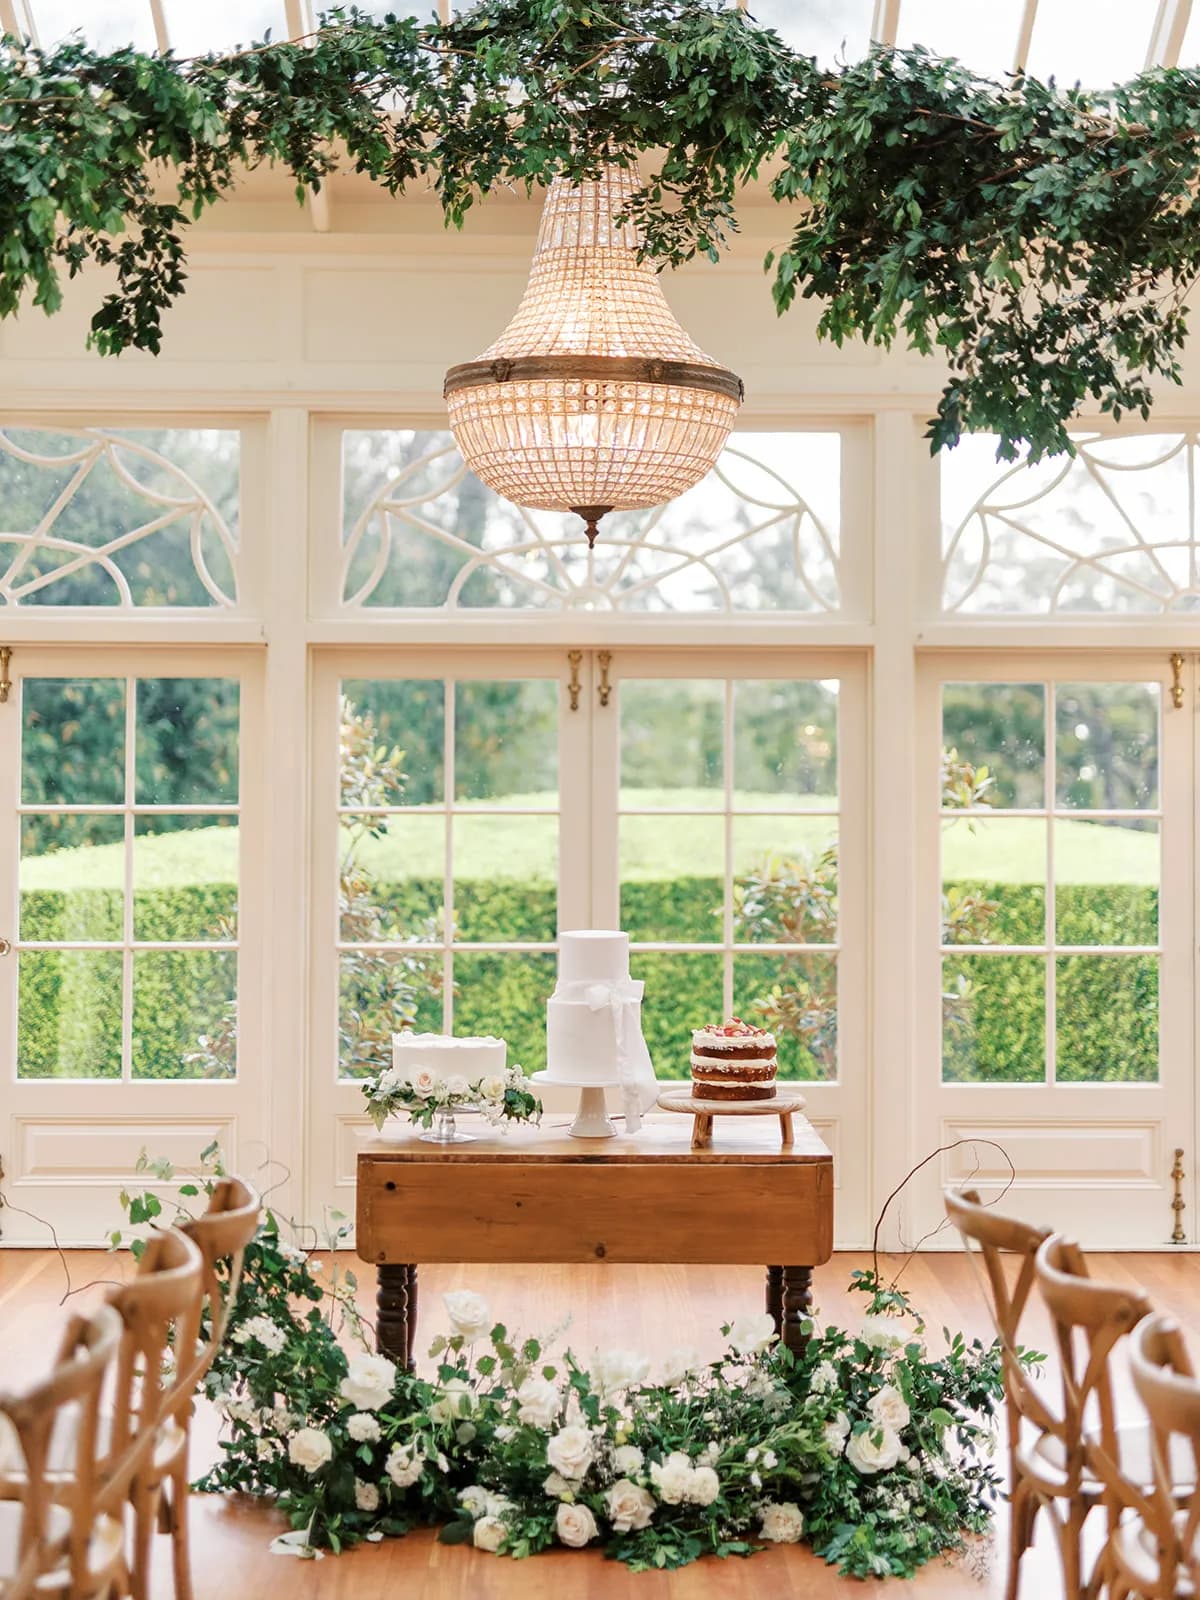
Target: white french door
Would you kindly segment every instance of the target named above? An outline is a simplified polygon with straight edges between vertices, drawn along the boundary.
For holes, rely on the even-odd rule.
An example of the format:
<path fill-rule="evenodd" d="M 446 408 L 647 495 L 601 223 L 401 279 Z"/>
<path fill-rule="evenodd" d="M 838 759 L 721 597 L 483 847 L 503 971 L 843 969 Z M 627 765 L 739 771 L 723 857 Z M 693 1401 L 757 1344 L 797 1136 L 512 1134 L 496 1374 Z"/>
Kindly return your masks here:
<path fill-rule="evenodd" d="M 23 646 L 11 657 L 11 691 L 0 711 L 0 1102 L 5 1177 L 4 1243 L 47 1243 L 47 1221 L 63 1242 L 91 1243 L 121 1222 L 115 1194 L 133 1180 L 140 1150 L 192 1167 L 205 1146 L 218 1142 L 231 1166 L 244 1162 L 249 1144 L 265 1136 L 261 956 L 263 943 L 261 667 L 253 654 L 141 649 L 54 650 Z"/>
<path fill-rule="evenodd" d="M 918 943 L 922 970 L 912 1148 L 916 1159 L 939 1145 L 948 1146 L 915 1195 L 907 1232 L 915 1240 L 941 1218 L 940 1184 L 970 1179 L 993 1199 L 1011 1182 L 1005 1206 L 1100 1246 L 1164 1245 L 1172 1235 L 1175 1151 L 1184 1150 L 1187 1238 L 1195 1239 L 1194 1189 L 1196 933 L 1196 666 L 1189 659 L 1176 675 L 1166 653 L 1102 654 L 927 656 L 920 668 L 922 806 Z"/>
<path fill-rule="evenodd" d="M 860 1243 L 867 1226 L 864 671 L 857 656 L 770 650 L 626 650 L 573 652 L 557 649 L 340 652 L 319 658 L 315 675 L 313 1052 L 309 1216 L 330 1205 L 349 1213 L 358 1144 L 368 1131 L 357 1080 L 386 1056 L 394 1027 L 502 1034 L 527 1070 L 544 1064 L 544 1005 L 555 983 L 557 931 L 584 926 L 624 927 L 632 937 L 634 974 L 646 981 L 644 1025 L 659 1078 L 687 1077 L 688 1029 L 737 1010 L 768 1021 L 782 1037 L 784 1073 L 805 1080 L 810 1113 L 839 1155 L 838 1237 Z M 562 1095 L 547 1110 L 568 1109 Z"/>

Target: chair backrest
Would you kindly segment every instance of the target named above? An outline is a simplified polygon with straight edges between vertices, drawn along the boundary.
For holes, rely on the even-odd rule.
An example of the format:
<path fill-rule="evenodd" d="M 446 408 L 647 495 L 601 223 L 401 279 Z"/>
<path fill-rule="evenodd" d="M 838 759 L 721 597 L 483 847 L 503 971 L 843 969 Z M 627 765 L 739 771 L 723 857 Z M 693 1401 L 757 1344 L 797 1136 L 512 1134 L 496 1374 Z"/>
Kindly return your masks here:
<path fill-rule="evenodd" d="M 1200 1387 L 1179 1325 L 1171 1317 L 1156 1314 L 1145 1317 L 1132 1332 L 1129 1353 L 1134 1387 L 1148 1415 L 1152 1434 L 1153 1483 L 1145 1494 L 1127 1495 L 1124 1501 L 1135 1506 L 1151 1534 L 1159 1568 L 1158 1585 L 1161 1592 L 1174 1594 L 1178 1588 L 1177 1575 L 1181 1567 L 1189 1576 L 1195 1594 L 1197 1537 L 1200 1530 Z M 1196 1486 L 1183 1509 L 1182 1520 L 1176 1520 L 1181 1508 L 1177 1482 L 1178 1460 L 1171 1448 L 1173 1434 L 1188 1440 L 1192 1455 L 1190 1481 Z"/>
<path fill-rule="evenodd" d="M 180 1223 L 180 1229 L 199 1249 L 203 1264 L 204 1293 L 209 1313 L 206 1336 L 198 1346 L 191 1373 L 192 1388 L 202 1380 L 222 1344 L 229 1316 L 236 1298 L 241 1278 L 245 1250 L 257 1231 L 261 1205 L 259 1195 L 239 1177 L 229 1177 L 216 1182 L 203 1216 Z"/>
<path fill-rule="evenodd" d="M 1036 1266 L 1039 1289 L 1052 1319 L 1060 1361 L 1062 1386 L 1062 1415 L 1051 1430 L 1061 1440 L 1068 1478 L 1078 1483 L 1085 1461 L 1111 1489 L 1120 1475 L 1120 1458 L 1109 1360 L 1116 1346 L 1152 1308 L 1139 1289 L 1095 1281 L 1089 1276 L 1085 1258 L 1077 1243 L 1058 1233 L 1047 1239 L 1038 1252 Z M 1097 1426 L 1090 1420 L 1094 1409 Z"/>
<path fill-rule="evenodd" d="M 983 1204 L 976 1190 L 946 1190 L 944 1197 L 947 1214 L 960 1235 L 969 1254 L 975 1246 L 985 1266 L 989 1291 L 989 1304 L 1000 1347 L 1009 1415 L 1009 1445 L 1017 1445 L 1022 1417 L 1028 1418 L 1035 1426 L 1044 1427 L 1051 1418 L 1018 1357 L 1019 1327 L 1036 1279 L 1036 1256 L 1052 1230 L 1023 1222 Z M 1017 1269 L 1011 1283 L 1004 1258 L 1015 1258 Z"/>
<path fill-rule="evenodd" d="M 101 1306 L 90 1318 L 72 1317 L 68 1323 L 51 1374 L 17 1394 L 0 1393 L 0 1412 L 11 1424 L 23 1457 L 24 1470 L 17 1570 L 5 1591 L 6 1600 L 22 1600 L 39 1592 L 38 1578 L 68 1558 L 72 1593 L 86 1593 L 89 1547 L 98 1508 L 97 1441 L 101 1398 L 107 1374 L 117 1356 L 122 1336 L 122 1321 L 113 1307 Z M 69 1430 L 75 1441 L 71 1477 L 64 1485 L 60 1475 L 51 1481 L 49 1471 L 51 1441 L 70 1409 L 77 1425 Z M 55 1502 L 66 1509 L 70 1519 L 65 1533 L 53 1530 L 52 1509 Z"/>
<path fill-rule="evenodd" d="M 203 1298 L 203 1261 L 196 1244 L 174 1228 L 154 1233 L 147 1242 L 135 1278 L 111 1291 L 108 1297 L 124 1323 L 112 1403 L 112 1424 L 101 1509 L 118 1515 L 129 1486 L 146 1459 L 153 1453 L 160 1422 L 174 1411 L 190 1378 L 174 1357 L 179 1351 L 189 1369 L 188 1355 L 197 1348 Z"/>

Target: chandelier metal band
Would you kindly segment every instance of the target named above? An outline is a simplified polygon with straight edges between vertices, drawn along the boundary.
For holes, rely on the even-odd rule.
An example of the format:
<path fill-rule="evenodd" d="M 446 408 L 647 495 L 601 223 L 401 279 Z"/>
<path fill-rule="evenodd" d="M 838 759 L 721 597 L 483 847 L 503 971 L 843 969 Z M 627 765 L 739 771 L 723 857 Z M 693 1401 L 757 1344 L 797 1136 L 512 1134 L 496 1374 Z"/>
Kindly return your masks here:
<path fill-rule="evenodd" d="M 559 355 L 555 356 L 502 357 L 453 365 L 445 375 L 444 398 L 462 390 L 492 384 L 540 380 L 574 380 L 601 383 L 638 383 L 687 388 L 721 394 L 740 404 L 744 398 L 744 382 L 729 369 L 692 362 L 660 358 Z"/>

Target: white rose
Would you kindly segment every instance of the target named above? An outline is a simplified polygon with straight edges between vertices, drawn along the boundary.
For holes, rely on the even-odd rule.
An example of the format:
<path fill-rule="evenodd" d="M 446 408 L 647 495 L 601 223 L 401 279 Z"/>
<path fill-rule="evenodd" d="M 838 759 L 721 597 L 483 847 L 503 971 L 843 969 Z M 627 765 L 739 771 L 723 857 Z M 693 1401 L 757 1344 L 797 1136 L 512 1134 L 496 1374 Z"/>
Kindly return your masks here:
<path fill-rule="evenodd" d="M 404 1073 L 399 1068 L 391 1067 L 380 1074 L 377 1085 L 377 1094 L 383 1096 L 390 1096 L 403 1087 L 407 1081 Z"/>
<path fill-rule="evenodd" d="M 846 1458 L 860 1474 L 869 1475 L 890 1469 L 899 1461 L 902 1446 L 899 1437 L 891 1429 L 873 1429 L 852 1435 L 846 1445 Z"/>
<path fill-rule="evenodd" d="M 624 1477 L 630 1477 L 640 1473 L 644 1464 L 644 1458 L 643 1453 L 638 1447 L 626 1444 L 616 1448 L 613 1453 L 613 1466 L 617 1473 Z"/>
<path fill-rule="evenodd" d="M 437 1074 L 428 1068 L 419 1068 L 412 1071 L 408 1081 L 413 1092 L 418 1098 L 427 1099 L 434 1096 L 439 1086 L 439 1079 Z"/>
<path fill-rule="evenodd" d="M 480 1083 L 480 1092 L 485 1099 L 494 1102 L 502 1100 L 506 1090 L 506 1086 L 504 1078 L 497 1076 L 489 1076 L 482 1079 Z"/>
<path fill-rule="evenodd" d="M 380 1495 L 377 1485 L 355 1478 L 355 1502 L 358 1510 L 369 1513 L 376 1511 L 379 1505 Z"/>
<path fill-rule="evenodd" d="M 909 1408 L 900 1392 L 891 1384 L 882 1386 L 872 1397 L 867 1408 L 870 1415 L 878 1424 L 898 1434 L 909 1422 L 910 1416 Z"/>
<path fill-rule="evenodd" d="M 286 1344 L 286 1334 L 269 1317 L 258 1315 L 248 1319 L 233 1335 L 233 1342 L 242 1346 L 252 1341 L 259 1343 L 270 1354 L 279 1354 Z"/>
<path fill-rule="evenodd" d="M 769 1471 L 774 1469 L 778 1463 L 778 1456 L 772 1449 L 768 1448 L 763 1451 L 762 1458 L 762 1464 L 765 1470 Z"/>
<path fill-rule="evenodd" d="M 711 1466 L 697 1466 L 692 1471 L 685 1492 L 685 1499 L 690 1503 L 705 1506 L 712 1504 L 721 1491 L 718 1475 Z"/>
<path fill-rule="evenodd" d="M 648 1491 L 623 1477 L 611 1486 L 606 1497 L 606 1511 L 615 1531 L 619 1533 L 641 1530 L 649 1525 L 655 1506 L 655 1501 Z"/>
<path fill-rule="evenodd" d="M 377 1442 L 381 1436 L 380 1424 L 377 1417 L 370 1412 L 359 1412 L 352 1414 L 347 1423 L 347 1430 L 351 1438 L 357 1442 Z"/>
<path fill-rule="evenodd" d="M 339 1397 L 352 1404 L 360 1411 L 376 1411 L 386 1403 L 393 1393 L 397 1369 L 395 1363 L 383 1356 L 360 1352 L 350 1359 L 348 1373 L 339 1386 Z"/>
<path fill-rule="evenodd" d="M 488 1499 L 487 1491 L 479 1485 L 472 1485 L 461 1491 L 459 1495 L 459 1501 L 472 1517 L 478 1518 L 486 1512 Z"/>
<path fill-rule="evenodd" d="M 699 1352 L 691 1347 L 681 1347 L 672 1351 L 663 1363 L 661 1381 L 667 1387 L 676 1388 L 686 1381 L 703 1363 Z"/>
<path fill-rule="evenodd" d="M 473 1533 L 473 1543 L 476 1548 L 495 1554 L 506 1540 L 508 1531 L 504 1523 L 496 1516 L 486 1515 L 476 1521 Z"/>
<path fill-rule="evenodd" d="M 584 1477 L 593 1459 L 593 1445 L 588 1429 L 580 1425 L 569 1425 L 551 1437 L 547 1443 L 546 1452 L 548 1464 L 569 1479 L 578 1480 Z"/>
<path fill-rule="evenodd" d="M 274 1457 L 278 1449 L 278 1444 L 276 1440 L 260 1438 L 256 1443 L 256 1455 L 259 1460 L 269 1460 Z"/>
<path fill-rule="evenodd" d="M 468 1289 L 443 1294 L 443 1300 L 454 1333 L 463 1337 L 470 1343 L 488 1333 L 492 1322 L 487 1302 L 479 1295 Z"/>
<path fill-rule="evenodd" d="M 667 1504 L 674 1505 L 682 1503 L 687 1497 L 692 1474 L 692 1467 L 688 1456 L 681 1452 L 671 1452 L 663 1462 L 651 1464 L 649 1471 L 651 1479 L 657 1490 L 659 1499 Z"/>
<path fill-rule="evenodd" d="M 399 1488 L 406 1488 L 416 1483 L 420 1477 L 423 1465 L 423 1457 L 414 1447 L 397 1444 L 391 1449 L 385 1464 L 385 1471 L 393 1483 Z"/>
<path fill-rule="evenodd" d="M 488 1493 L 486 1497 L 485 1512 L 488 1516 L 500 1519 L 504 1519 L 513 1508 L 512 1502 L 504 1496 Z"/>
<path fill-rule="evenodd" d="M 515 1393 L 518 1404 L 518 1421 L 542 1429 L 548 1429 L 555 1421 L 561 1407 L 561 1395 L 556 1385 L 543 1377 L 535 1376 L 525 1380 Z"/>
<path fill-rule="evenodd" d="M 444 1084 L 444 1093 L 447 1098 L 466 1098 L 469 1093 L 469 1085 L 465 1077 L 457 1074 L 446 1077 Z"/>
<path fill-rule="evenodd" d="M 766 1349 L 776 1340 L 777 1335 L 773 1318 L 766 1313 L 743 1316 L 735 1320 L 730 1329 L 729 1342 L 733 1349 L 741 1355 L 751 1355 Z"/>
<path fill-rule="evenodd" d="M 782 1543 L 797 1543 L 802 1536 L 804 1527 L 803 1516 L 795 1502 L 767 1503 L 760 1508 L 761 1530 L 762 1537 L 768 1541 Z"/>
<path fill-rule="evenodd" d="M 810 1390 L 817 1393 L 827 1393 L 839 1389 L 839 1379 L 836 1367 L 829 1361 L 822 1361 L 813 1371 L 810 1378 Z"/>
<path fill-rule="evenodd" d="M 865 1318 L 859 1332 L 860 1340 L 873 1348 L 883 1351 L 889 1351 L 899 1348 L 905 1341 L 906 1331 L 895 1318 L 877 1315 Z"/>
<path fill-rule="evenodd" d="M 311 1474 L 316 1472 L 330 1460 L 333 1452 L 331 1441 L 323 1431 L 313 1428 L 304 1428 L 295 1434 L 289 1442 L 288 1453 L 290 1461 Z"/>
<path fill-rule="evenodd" d="M 839 1411 L 836 1416 L 824 1425 L 823 1434 L 826 1445 L 834 1455 L 840 1455 L 845 1446 L 846 1439 L 850 1431 L 850 1421 L 845 1411 Z"/>
<path fill-rule="evenodd" d="M 545 1494 L 552 1497 L 565 1497 L 574 1498 L 574 1486 L 557 1471 L 551 1471 L 543 1481 L 542 1487 Z"/>
<path fill-rule="evenodd" d="M 472 1396 L 469 1384 L 463 1379 L 455 1378 L 447 1381 L 438 1399 L 432 1403 L 429 1409 L 430 1419 L 436 1423 L 445 1423 L 469 1414 L 472 1403 Z"/>
<path fill-rule="evenodd" d="M 585 1505 L 560 1503 L 556 1515 L 556 1533 L 561 1543 L 572 1548 L 582 1548 L 598 1535 L 598 1528 L 592 1513 Z"/>
<path fill-rule="evenodd" d="M 630 1350 L 618 1349 L 604 1352 L 595 1352 L 589 1373 L 601 1394 L 614 1394 L 644 1381 L 649 1371 L 650 1364 L 647 1359 Z"/>

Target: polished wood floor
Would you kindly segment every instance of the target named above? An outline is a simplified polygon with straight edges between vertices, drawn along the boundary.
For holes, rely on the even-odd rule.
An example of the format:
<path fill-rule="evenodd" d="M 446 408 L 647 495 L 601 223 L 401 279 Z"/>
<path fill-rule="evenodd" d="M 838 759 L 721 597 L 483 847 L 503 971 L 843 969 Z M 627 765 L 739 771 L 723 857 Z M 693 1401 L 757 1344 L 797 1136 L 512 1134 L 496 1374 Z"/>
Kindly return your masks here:
<path fill-rule="evenodd" d="M 746 1561 L 705 1561 L 675 1574 L 635 1576 L 594 1554 L 556 1552 L 519 1563 L 437 1545 L 431 1533 L 416 1534 L 313 1564 L 271 1556 L 266 1548 L 281 1520 L 257 1504 L 196 1497 L 193 1512 L 196 1600 L 250 1600 L 286 1592 L 292 1600 L 558 1600 L 837 1600 L 887 1595 L 888 1600 L 992 1600 L 1003 1593 L 1003 1528 L 972 1551 L 969 1563 L 934 1564 L 911 1583 L 861 1584 L 842 1580 L 803 1549 L 772 1550 Z M 566 1338 L 581 1353 L 610 1342 L 658 1355 L 681 1343 L 716 1353 L 720 1345 L 719 1326 L 740 1308 L 760 1304 L 762 1274 L 748 1269 L 651 1267 L 521 1268 L 440 1267 L 423 1270 L 421 1339 L 438 1330 L 441 1292 L 466 1285 L 483 1293 L 508 1326 L 541 1331 L 571 1319 Z M 63 1260 L 51 1253 L 0 1250 L 0 1386 L 9 1388 L 43 1367 L 55 1342 L 65 1281 Z M 972 1265 L 959 1255 L 928 1253 L 911 1259 L 902 1279 L 926 1317 L 933 1345 L 942 1326 L 990 1336 Z M 1157 1306 L 1176 1314 L 1200 1336 L 1200 1257 L 1190 1254 L 1119 1255 L 1093 1257 L 1095 1275 L 1140 1284 Z M 823 1319 L 839 1323 L 860 1315 L 861 1298 L 845 1292 L 850 1271 L 868 1258 L 844 1253 L 817 1273 L 817 1298 Z M 129 1260 L 97 1252 L 70 1252 L 64 1261 L 75 1286 L 92 1285 L 73 1299 L 83 1304 L 102 1293 L 102 1282 L 125 1274 Z M 1062 1592 L 1052 1552 L 1044 1538 L 1028 1562 L 1022 1600 L 1051 1600 Z M 213 1448 L 212 1418 L 197 1430 L 197 1468 Z M 166 1563 L 159 1561 L 152 1600 L 166 1600 L 172 1592 Z M 1026 1343 L 1048 1350 L 1047 1329 L 1033 1318 Z M 370 1312 L 371 1285 L 363 1284 L 363 1310 Z"/>

